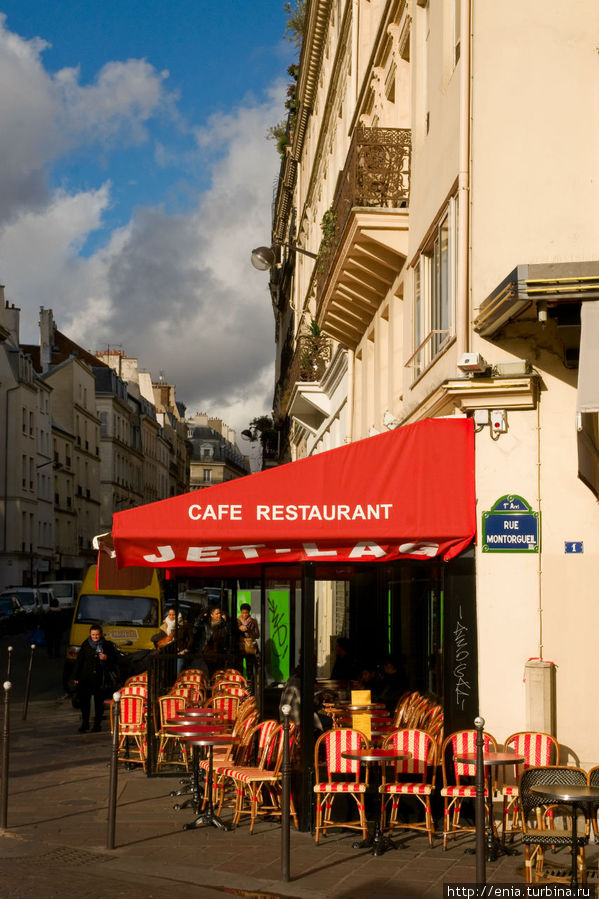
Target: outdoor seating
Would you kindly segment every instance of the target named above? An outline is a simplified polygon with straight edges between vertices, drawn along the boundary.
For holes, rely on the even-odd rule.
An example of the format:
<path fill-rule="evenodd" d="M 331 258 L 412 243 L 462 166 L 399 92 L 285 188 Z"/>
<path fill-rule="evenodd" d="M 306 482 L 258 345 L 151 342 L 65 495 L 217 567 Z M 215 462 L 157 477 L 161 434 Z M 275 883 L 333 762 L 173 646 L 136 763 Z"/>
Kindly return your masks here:
<path fill-rule="evenodd" d="M 181 672 L 176 681 L 177 684 L 196 684 L 200 686 L 205 690 L 208 690 L 209 686 L 209 680 L 207 676 L 203 671 L 199 670 L 186 669 Z"/>
<path fill-rule="evenodd" d="M 246 689 L 234 683 L 227 682 L 219 682 L 213 690 L 213 696 L 231 696 L 243 699 L 250 695 Z"/>
<path fill-rule="evenodd" d="M 514 766 L 514 782 L 506 782 L 505 776 L 501 791 L 503 800 L 502 815 L 502 839 L 504 843 L 508 832 L 512 840 L 515 832 L 521 829 L 520 805 L 518 801 L 519 791 L 518 781 L 524 770 L 531 767 L 548 766 L 559 762 L 559 745 L 555 737 L 543 732 L 523 731 L 509 735 L 504 744 L 504 751 L 514 750 L 516 754 L 525 757 L 525 763 Z M 508 768 L 503 770 L 507 774 Z"/>
<path fill-rule="evenodd" d="M 183 710 L 187 704 L 186 697 L 178 695 L 166 695 L 158 698 L 157 703 L 159 715 L 159 727 L 156 732 L 159 742 L 156 766 L 157 772 L 162 766 L 172 764 L 183 765 L 188 772 L 189 769 L 189 758 L 186 744 L 172 732 L 168 731 L 166 722 L 175 718 L 178 712 Z"/>
<path fill-rule="evenodd" d="M 446 849 L 449 837 L 454 838 L 459 831 L 474 831 L 474 826 L 460 823 L 460 816 L 464 799 L 474 799 L 476 795 L 474 780 L 476 767 L 474 762 L 457 763 L 456 759 L 461 755 L 475 752 L 477 730 L 462 730 L 449 735 L 445 738 L 441 750 L 441 759 L 443 782 L 441 793 L 444 799 L 443 848 Z M 497 751 L 497 741 L 490 734 L 483 732 L 484 751 Z M 491 811 L 493 796 L 488 796 L 488 790 L 485 784 L 485 797 Z M 453 784 L 448 776 L 453 773 Z M 451 753 L 452 759 L 447 758 Z M 494 784 L 493 792 L 497 789 Z"/>
<path fill-rule="evenodd" d="M 599 805 L 596 804 L 591 806 L 590 824 L 592 827 L 595 844 L 599 843 L 599 831 L 597 818 L 597 814 L 599 810 Z M 599 787 L 599 766 L 595 766 L 588 771 L 588 786 Z"/>
<path fill-rule="evenodd" d="M 368 833 L 365 811 L 364 795 L 368 787 L 368 768 L 362 781 L 360 778 L 361 772 L 360 761 L 342 758 L 342 752 L 369 748 L 371 742 L 359 731 L 351 729 L 335 729 L 324 733 L 317 739 L 315 746 L 315 780 L 314 791 L 317 795 L 316 813 L 315 841 L 318 845 L 321 831 L 325 836 L 328 829 L 334 827 L 343 827 L 361 831 L 365 841 Z M 335 797 L 341 794 L 351 796 L 356 804 L 359 818 L 348 821 L 333 819 L 332 814 Z M 320 779 L 323 767 L 327 777 Z"/>
<path fill-rule="evenodd" d="M 121 697 L 119 708 L 120 715 L 119 720 L 119 739 L 117 755 L 117 760 L 130 764 L 140 764 L 145 772 L 147 761 L 147 743 L 146 706 L 145 700 L 141 695 L 128 694 Z M 111 704 L 110 717 L 111 733 L 114 733 L 114 725 L 113 704 Z"/>
<path fill-rule="evenodd" d="M 188 684 L 184 686 L 175 686 L 169 691 L 169 695 L 175 697 L 177 696 L 185 698 L 187 705 L 195 705 L 204 700 L 204 694 L 197 685 Z"/>
<path fill-rule="evenodd" d="M 278 726 L 278 722 L 273 719 L 268 719 L 260 723 L 248 716 L 239 726 L 237 721 L 232 733 L 241 738 L 241 742 L 236 746 L 229 747 L 223 757 L 213 760 L 214 776 L 215 803 L 218 803 L 218 815 L 221 812 L 229 781 L 234 785 L 234 775 L 235 770 L 242 767 L 246 768 L 258 766 L 263 756 L 265 749 L 272 734 Z M 200 764 L 203 769 L 207 770 L 208 761 L 204 760 Z M 256 710 L 256 719 L 258 714 Z"/>
<path fill-rule="evenodd" d="M 529 767 L 522 773 L 519 786 L 522 821 L 522 841 L 525 847 L 525 869 L 526 883 L 538 882 L 541 878 L 548 880 L 569 880 L 569 874 L 562 876 L 544 872 L 544 855 L 547 848 L 571 847 L 572 842 L 571 825 L 561 829 L 555 826 L 557 816 L 554 811 L 560 804 L 534 793 L 531 787 L 545 785 L 587 786 L 587 775 L 582 769 L 568 766 Z M 579 878 L 584 881 L 586 875 L 584 846 L 588 841 L 588 828 L 577 837 Z M 550 809 L 554 813 L 549 820 L 547 814 Z M 570 819 L 569 809 L 566 818 Z"/>
<path fill-rule="evenodd" d="M 238 697 L 225 695 L 223 696 L 217 696 L 213 697 L 206 702 L 206 707 L 218 711 L 225 721 L 231 723 L 235 721 L 240 701 Z"/>
<path fill-rule="evenodd" d="M 388 767 L 383 765 L 382 782 L 379 788 L 383 798 L 381 826 L 384 826 L 386 809 L 391 800 L 391 808 L 388 824 L 391 833 L 395 827 L 427 831 L 429 846 L 433 846 L 434 824 L 431 811 L 430 797 L 435 788 L 434 784 L 437 748 L 434 738 L 427 732 L 416 729 L 405 729 L 396 731 L 385 739 L 383 747 L 411 754 L 411 758 L 391 763 Z M 413 795 L 424 808 L 425 821 L 407 821 L 398 822 L 397 818 L 400 798 Z M 388 779 L 388 770 L 393 770 L 396 778 Z"/>
<path fill-rule="evenodd" d="M 281 768 L 283 752 L 284 727 L 278 724 L 272 732 L 264 749 L 258 766 L 242 767 L 234 767 L 228 774 L 237 786 L 233 827 L 238 825 L 242 815 L 250 815 L 250 833 L 253 833 L 257 817 L 261 815 L 276 816 L 281 815 Z M 296 729 L 294 723 L 289 723 L 290 757 L 295 743 Z M 298 823 L 293 800 L 290 795 L 290 812 L 297 830 Z"/>

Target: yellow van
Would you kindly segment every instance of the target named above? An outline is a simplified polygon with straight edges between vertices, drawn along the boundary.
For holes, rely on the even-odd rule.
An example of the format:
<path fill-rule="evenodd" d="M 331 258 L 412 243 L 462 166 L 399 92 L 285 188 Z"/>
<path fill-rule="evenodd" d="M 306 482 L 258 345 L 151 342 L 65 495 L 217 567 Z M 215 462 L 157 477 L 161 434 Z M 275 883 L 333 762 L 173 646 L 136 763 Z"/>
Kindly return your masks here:
<path fill-rule="evenodd" d="M 141 650 L 151 650 L 155 648 L 151 641 L 164 617 L 163 600 L 157 572 L 148 569 L 147 585 L 135 589 L 115 588 L 108 589 L 97 586 L 97 565 L 92 565 L 87 572 L 76 602 L 67 650 L 65 676 L 72 669 L 81 645 L 88 637 L 90 626 L 95 623 L 101 626 L 107 639 L 111 640 L 120 651 L 131 653 Z"/>

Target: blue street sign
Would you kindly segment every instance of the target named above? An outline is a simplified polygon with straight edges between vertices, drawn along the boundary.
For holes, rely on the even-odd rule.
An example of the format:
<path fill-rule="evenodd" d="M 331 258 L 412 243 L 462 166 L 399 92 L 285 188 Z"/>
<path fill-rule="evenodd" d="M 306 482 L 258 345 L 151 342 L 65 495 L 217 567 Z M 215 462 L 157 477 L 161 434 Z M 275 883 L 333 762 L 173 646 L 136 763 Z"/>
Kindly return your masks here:
<path fill-rule="evenodd" d="M 506 495 L 497 500 L 490 511 L 482 513 L 483 537 L 482 548 L 484 552 L 539 552 L 539 514 L 533 511 L 531 507 L 522 497 L 515 495 Z"/>
<path fill-rule="evenodd" d="M 583 553 L 583 541 L 565 541 L 565 553 L 574 553 L 579 554 Z"/>

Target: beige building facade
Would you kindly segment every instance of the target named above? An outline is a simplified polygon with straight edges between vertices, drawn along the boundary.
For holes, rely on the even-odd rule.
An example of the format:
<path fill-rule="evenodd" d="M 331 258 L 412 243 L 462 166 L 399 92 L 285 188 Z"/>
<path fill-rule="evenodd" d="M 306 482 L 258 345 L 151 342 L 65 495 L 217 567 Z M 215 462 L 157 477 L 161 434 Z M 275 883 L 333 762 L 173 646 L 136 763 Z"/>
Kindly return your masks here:
<path fill-rule="evenodd" d="M 269 276 L 278 333 L 275 417 L 288 441 L 287 458 L 297 458 L 428 417 L 470 415 L 475 421 L 478 538 L 471 555 L 475 594 L 478 709 L 499 742 L 512 732 L 528 728 L 556 731 L 564 757 L 586 768 L 598 763 L 599 726 L 581 727 L 593 683 L 599 524 L 596 480 L 579 477 L 581 345 L 599 350 L 599 333 L 589 325 L 599 290 L 598 162 L 599 150 L 597 54 L 598 8 L 587 0 L 565 10 L 556 0 L 531 4 L 424 0 L 310 0 L 296 86 L 297 103 L 275 205 L 272 240 L 280 260 Z M 520 545 L 492 543 L 504 497 L 538 527 L 531 551 L 511 551 Z M 598 405 L 584 406 L 595 461 Z M 319 361 L 310 379 L 305 345 Z M 316 261 L 284 243 L 318 254 Z M 504 517 L 500 523 L 522 524 L 525 519 Z M 322 620 L 335 618 L 325 603 Z"/>

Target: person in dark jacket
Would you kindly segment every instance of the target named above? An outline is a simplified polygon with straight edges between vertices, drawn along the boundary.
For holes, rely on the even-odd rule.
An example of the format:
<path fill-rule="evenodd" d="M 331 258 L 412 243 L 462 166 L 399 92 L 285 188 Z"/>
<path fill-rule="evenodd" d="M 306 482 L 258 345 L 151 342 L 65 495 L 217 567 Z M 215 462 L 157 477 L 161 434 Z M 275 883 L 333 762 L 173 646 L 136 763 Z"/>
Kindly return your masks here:
<path fill-rule="evenodd" d="M 82 720 L 79 732 L 84 733 L 89 730 L 91 698 L 94 697 L 94 724 L 91 732 L 100 732 L 104 708 L 104 700 L 112 691 L 112 679 L 117 670 L 117 649 L 112 642 L 104 638 L 102 628 L 98 625 L 91 625 L 89 636 L 79 650 L 74 671 L 74 680 L 81 710 Z"/>

